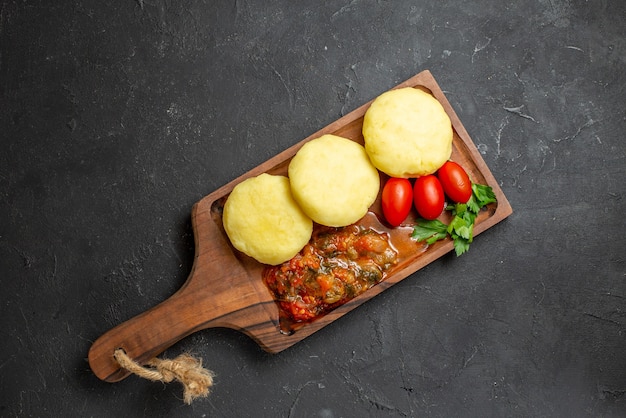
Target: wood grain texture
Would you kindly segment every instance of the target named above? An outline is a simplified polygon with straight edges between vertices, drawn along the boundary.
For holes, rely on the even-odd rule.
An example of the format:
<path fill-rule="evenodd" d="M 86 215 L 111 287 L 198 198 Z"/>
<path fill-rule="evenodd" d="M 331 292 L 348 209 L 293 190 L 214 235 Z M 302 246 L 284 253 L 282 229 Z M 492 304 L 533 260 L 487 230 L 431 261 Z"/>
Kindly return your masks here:
<path fill-rule="evenodd" d="M 286 174 L 289 162 L 304 143 L 329 132 L 362 143 L 362 121 L 369 102 L 198 201 L 192 209 L 192 220 L 195 243 L 195 258 L 192 270 L 185 284 L 172 296 L 157 306 L 110 330 L 94 342 L 89 352 L 89 362 L 93 371 L 100 379 L 111 382 L 119 381 L 128 375 L 113 359 L 114 349 L 123 348 L 129 356 L 141 363 L 149 360 L 191 333 L 211 327 L 229 327 L 243 332 L 252 338 L 266 351 L 275 353 L 285 349 L 312 334 L 453 249 L 452 240 L 446 239 L 429 247 L 416 243 L 400 246 L 400 262 L 390 270 L 384 281 L 351 301 L 311 323 L 302 326 L 290 335 L 280 332 L 278 308 L 261 279 L 262 265 L 235 250 L 230 244 L 222 228 L 221 217 L 223 205 L 228 195 L 237 184 L 246 179 L 266 172 L 272 174 Z M 491 185 L 498 199 L 497 204 L 492 204 L 477 217 L 474 232 L 475 236 L 512 214 L 512 208 L 471 139 L 430 72 L 424 71 L 397 86 L 419 88 L 431 93 L 440 101 L 452 121 L 454 135 L 452 159 L 464 166 L 474 182 Z M 380 214 L 380 197 L 369 210 L 376 215 Z M 386 229 L 381 225 L 376 225 L 380 229 Z M 386 180 L 381 173 L 381 181 Z"/>

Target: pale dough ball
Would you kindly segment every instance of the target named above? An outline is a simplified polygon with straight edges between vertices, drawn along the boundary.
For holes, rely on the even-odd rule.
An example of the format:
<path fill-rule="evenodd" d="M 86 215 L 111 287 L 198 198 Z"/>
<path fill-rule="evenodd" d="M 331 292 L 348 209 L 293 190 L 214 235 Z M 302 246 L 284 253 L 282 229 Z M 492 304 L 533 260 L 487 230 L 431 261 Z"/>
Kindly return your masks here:
<path fill-rule="evenodd" d="M 364 216 L 377 197 L 380 185 L 379 173 L 371 163 L 362 145 L 348 139 L 332 135 L 324 135 L 306 143 L 297 153 L 290 163 L 288 170 L 293 196 L 307 215 L 319 224 L 336 227 L 344 226 L 354 223 Z"/>
<path fill-rule="evenodd" d="M 363 133 L 366 151 L 375 167 L 392 177 L 417 177 L 433 173 L 445 163 L 451 156 L 453 136 L 451 121 L 439 101 L 429 94 L 421 90 L 409 87 L 389 91 L 376 98 L 364 116 Z"/>
<path fill-rule="evenodd" d="M 223 209 L 223 224 L 228 237 L 235 248 L 262 263 L 276 265 L 291 259 L 305 246 L 310 239 L 312 232 L 313 222 L 301 209 L 292 197 L 289 179 L 283 176 L 275 176 L 267 174 L 262 174 L 258 176 L 247 179 L 235 186 L 228 198 Z"/>

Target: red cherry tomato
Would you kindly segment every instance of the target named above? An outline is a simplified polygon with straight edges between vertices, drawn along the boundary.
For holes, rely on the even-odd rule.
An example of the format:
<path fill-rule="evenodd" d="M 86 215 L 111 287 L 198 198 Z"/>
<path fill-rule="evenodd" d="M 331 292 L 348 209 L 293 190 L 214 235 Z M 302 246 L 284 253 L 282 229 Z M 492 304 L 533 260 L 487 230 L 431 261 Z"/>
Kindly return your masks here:
<path fill-rule="evenodd" d="M 432 220 L 438 217 L 442 212 L 444 208 L 445 199 L 442 186 L 438 178 L 434 175 L 427 175 L 418 178 L 415 183 L 414 188 L 414 200 L 415 206 L 420 216 L 428 220 Z"/>
<path fill-rule="evenodd" d="M 384 217 L 391 226 L 395 227 L 400 225 L 407 217 L 411 209 L 413 201 L 413 193 L 411 184 L 407 178 L 390 178 L 384 185 L 382 193 L 382 208 Z"/>
<path fill-rule="evenodd" d="M 467 173 L 460 165 L 452 161 L 447 161 L 438 171 L 437 175 L 445 193 L 452 201 L 459 203 L 467 203 L 472 194 L 471 182 Z"/>

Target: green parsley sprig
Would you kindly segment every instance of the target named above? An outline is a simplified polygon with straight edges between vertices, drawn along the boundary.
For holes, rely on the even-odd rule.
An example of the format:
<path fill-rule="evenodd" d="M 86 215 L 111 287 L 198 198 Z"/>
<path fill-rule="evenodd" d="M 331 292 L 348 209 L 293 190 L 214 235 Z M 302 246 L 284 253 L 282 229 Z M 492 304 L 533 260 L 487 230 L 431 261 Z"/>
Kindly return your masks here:
<path fill-rule="evenodd" d="M 468 251 L 470 245 L 473 240 L 473 230 L 475 219 L 482 208 L 489 204 L 497 201 L 495 194 L 490 186 L 472 183 L 472 195 L 466 204 L 459 203 L 447 205 L 446 210 L 450 211 L 453 217 L 448 225 L 436 219 L 432 220 L 418 219 L 410 236 L 420 242 L 426 242 L 429 246 L 439 240 L 443 239 L 448 235 L 452 238 L 456 255 L 459 256 Z"/>

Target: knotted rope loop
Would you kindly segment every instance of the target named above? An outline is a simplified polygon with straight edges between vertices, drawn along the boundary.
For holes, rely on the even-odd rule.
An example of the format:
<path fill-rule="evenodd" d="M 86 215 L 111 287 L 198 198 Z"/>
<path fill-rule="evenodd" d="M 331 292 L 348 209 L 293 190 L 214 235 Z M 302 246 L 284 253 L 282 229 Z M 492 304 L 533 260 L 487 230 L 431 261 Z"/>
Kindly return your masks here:
<path fill-rule="evenodd" d="M 120 348 L 115 351 L 113 355 L 115 359 L 121 367 L 138 376 L 153 381 L 159 381 L 167 383 L 177 380 L 184 386 L 183 399 L 186 404 L 190 404 L 196 398 L 208 396 L 210 389 L 213 384 L 214 373 L 202 367 L 201 359 L 198 359 L 188 354 L 182 354 L 174 359 L 163 359 L 153 358 L 147 363 L 147 367 L 141 365 L 128 356 L 124 350 Z"/>

